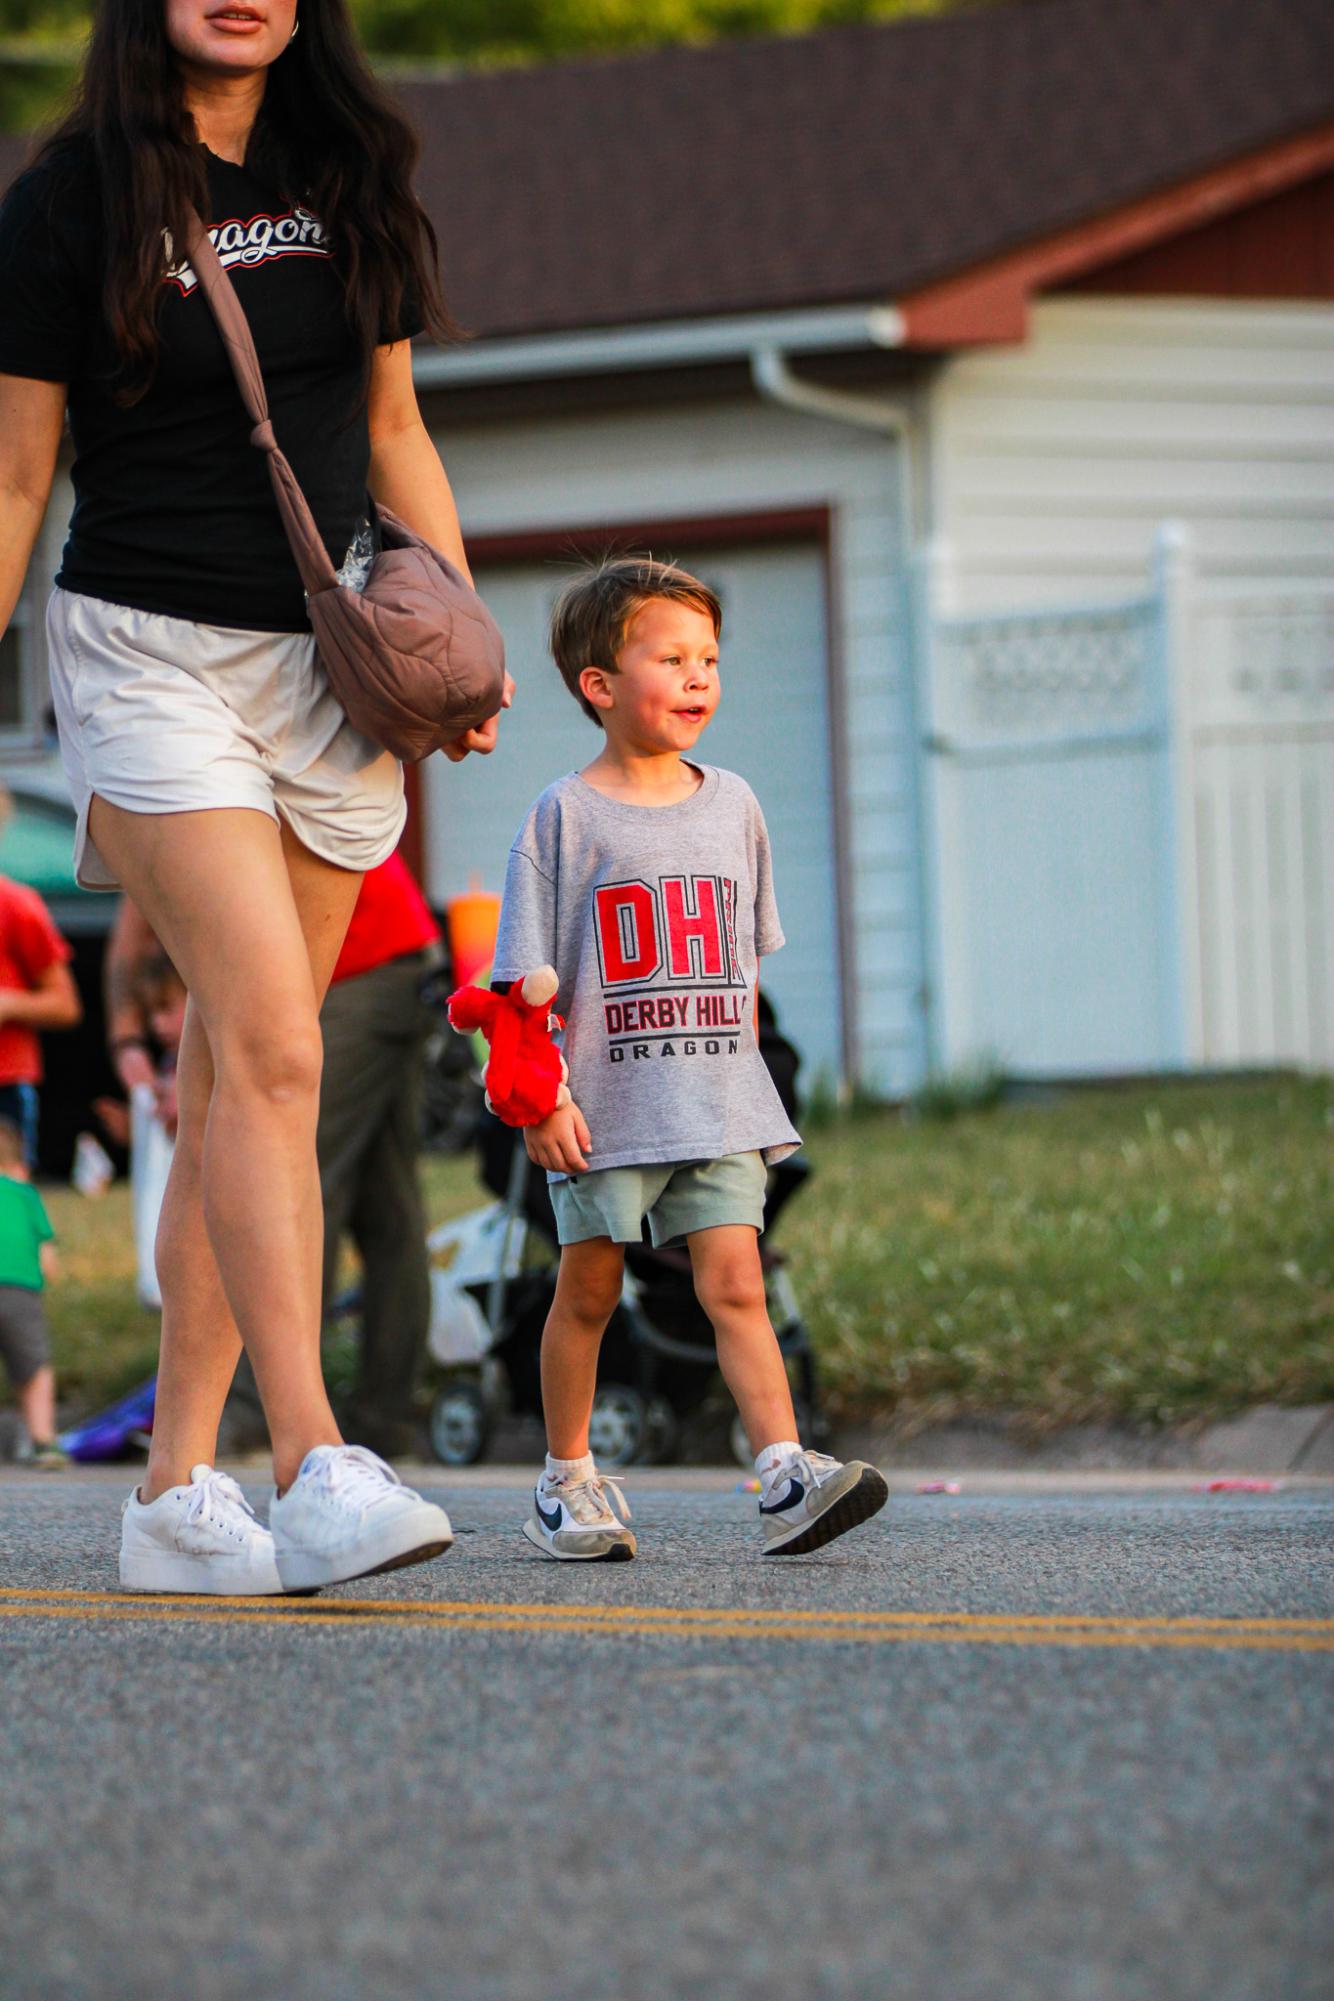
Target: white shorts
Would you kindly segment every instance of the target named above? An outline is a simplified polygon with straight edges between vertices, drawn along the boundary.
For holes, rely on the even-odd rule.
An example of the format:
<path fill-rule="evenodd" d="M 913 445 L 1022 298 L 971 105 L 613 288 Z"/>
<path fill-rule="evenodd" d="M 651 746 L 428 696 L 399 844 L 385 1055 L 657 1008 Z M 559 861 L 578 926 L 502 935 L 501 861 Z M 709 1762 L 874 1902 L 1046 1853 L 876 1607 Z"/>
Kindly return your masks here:
<path fill-rule="evenodd" d="M 353 728 L 330 690 L 311 635 L 227 629 L 122 606 L 57 588 L 49 601 L 46 624 L 50 675 L 62 757 L 78 816 L 75 858 L 76 879 L 86 889 L 114 889 L 119 885 L 88 835 L 88 809 L 93 794 L 126 811 L 152 814 L 249 807 L 286 821 L 307 849 L 342 868 L 363 872 L 387 859 L 397 845 L 406 816 L 402 770 L 396 759 Z"/>

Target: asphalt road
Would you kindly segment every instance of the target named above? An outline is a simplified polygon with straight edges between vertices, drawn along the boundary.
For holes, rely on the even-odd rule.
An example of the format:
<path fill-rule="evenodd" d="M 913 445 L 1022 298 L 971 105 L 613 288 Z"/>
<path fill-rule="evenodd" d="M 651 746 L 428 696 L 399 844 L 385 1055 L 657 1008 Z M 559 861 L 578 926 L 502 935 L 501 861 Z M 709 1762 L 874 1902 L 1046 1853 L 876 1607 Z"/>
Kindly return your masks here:
<path fill-rule="evenodd" d="M 113 1572 L 119 1481 L 15 1475 L 0 1480 L 0 1679 L 4 1707 L 0 1853 L 4 1999 L 448 2001 L 843 2001 L 1328 2001 L 1334 1938 L 1330 1829 L 1334 1606 L 1330 1489 L 1251 1496 L 1068 1485 L 972 1482 L 960 1497 L 898 1493 L 879 1522 L 816 1558 L 760 1563 L 751 1509 L 731 1478 L 644 1473 L 629 1483 L 643 1555 L 633 1566 L 556 1567 L 516 1534 L 524 1495 L 501 1475 L 449 1485 L 459 1542 L 445 1561 L 294 1604 L 215 1607 L 120 1600 Z"/>

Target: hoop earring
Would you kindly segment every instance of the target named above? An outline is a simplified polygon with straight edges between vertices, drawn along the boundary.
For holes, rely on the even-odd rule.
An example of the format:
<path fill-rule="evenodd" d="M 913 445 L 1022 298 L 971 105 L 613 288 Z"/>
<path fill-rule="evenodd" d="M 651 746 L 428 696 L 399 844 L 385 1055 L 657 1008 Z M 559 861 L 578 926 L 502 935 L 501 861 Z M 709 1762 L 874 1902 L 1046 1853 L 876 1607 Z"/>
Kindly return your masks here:
<path fill-rule="evenodd" d="M 300 21 L 298 16 L 295 21 L 289 40 L 288 47 L 296 39 L 299 31 Z"/>

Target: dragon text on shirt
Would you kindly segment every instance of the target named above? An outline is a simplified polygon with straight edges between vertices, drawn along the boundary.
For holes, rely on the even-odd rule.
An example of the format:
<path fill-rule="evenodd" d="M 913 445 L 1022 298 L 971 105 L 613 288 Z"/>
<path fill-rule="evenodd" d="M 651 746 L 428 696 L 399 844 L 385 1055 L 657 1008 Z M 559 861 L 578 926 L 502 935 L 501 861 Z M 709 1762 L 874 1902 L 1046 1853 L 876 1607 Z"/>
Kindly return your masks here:
<path fill-rule="evenodd" d="M 609 1060 L 613 1063 L 659 1057 L 737 1054 L 747 986 L 738 964 L 735 925 L 737 882 L 723 875 L 672 875 L 601 885 L 594 892 L 595 924 Z"/>
<path fill-rule="evenodd" d="M 211 226 L 207 232 L 224 268 L 250 267 L 292 255 L 330 256 L 323 224 L 313 213 L 299 206 L 282 215 L 259 214 L 246 220 L 232 218 Z M 198 287 L 198 278 L 187 258 L 171 263 L 173 248 L 169 232 L 164 232 L 169 263 L 165 280 L 175 283 L 185 297 Z"/>

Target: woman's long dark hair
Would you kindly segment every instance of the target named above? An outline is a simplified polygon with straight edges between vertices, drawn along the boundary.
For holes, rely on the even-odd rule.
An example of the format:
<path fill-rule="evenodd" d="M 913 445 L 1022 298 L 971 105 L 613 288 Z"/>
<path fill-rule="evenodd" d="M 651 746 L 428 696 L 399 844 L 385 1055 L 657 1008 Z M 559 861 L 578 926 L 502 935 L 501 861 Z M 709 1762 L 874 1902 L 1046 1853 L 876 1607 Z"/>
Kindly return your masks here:
<path fill-rule="evenodd" d="M 300 33 L 271 67 L 246 162 L 286 198 L 310 206 L 324 226 L 345 285 L 348 324 L 365 357 L 397 324 L 406 299 L 414 299 L 427 331 L 446 338 L 455 333 L 440 291 L 437 236 L 411 185 L 420 147 L 411 125 L 373 74 L 356 37 L 344 0 L 300 0 Z M 64 153 L 72 142 L 91 142 L 99 172 L 107 261 L 103 304 L 125 371 L 124 401 L 138 400 L 151 381 L 158 357 L 157 309 L 168 259 L 163 232 L 178 246 L 185 241 L 187 205 L 209 220 L 206 160 L 185 103 L 183 80 L 165 30 L 165 0 L 99 0 L 75 105 L 41 149 L 42 160 Z"/>

